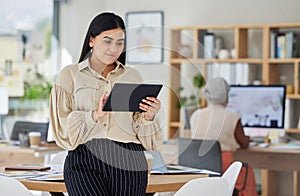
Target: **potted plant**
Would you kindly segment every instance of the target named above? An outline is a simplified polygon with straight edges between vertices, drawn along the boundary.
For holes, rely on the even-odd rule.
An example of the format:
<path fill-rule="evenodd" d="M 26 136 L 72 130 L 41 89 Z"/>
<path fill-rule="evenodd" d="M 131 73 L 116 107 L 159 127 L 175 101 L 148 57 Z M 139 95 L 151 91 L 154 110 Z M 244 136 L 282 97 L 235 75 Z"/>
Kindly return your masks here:
<path fill-rule="evenodd" d="M 27 69 L 25 76 L 24 83 L 24 94 L 22 98 L 20 100 L 20 104 L 21 108 L 25 109 L 34 110 L 38 110 L 42 108 L 43 107 L 48 107 L 48 102 L 52 86 L 52 82 L 48 79 L 41 73 L 39 71 L 37 66 L 33 66 L 35 67 Z"/>
<path fill-rule="evenodd" d="M 178 108 L 189 106 L 199 106 L 201 105 L 201 101 L 200 92 L 199 93 L 199 98 L 197 98 L 198 96 L 194 94 L 192 94 L 189 96 L 180 96 L 180 98 L 178 104 Z M 195 87 L 196 87 L 198 91 L 205 85 L 205 81 L 204 77 L 200 74 L 198 74 L 193 77 L 193 83 Z M 177 89 L 177 93 L 179 94 L 185 89 L 182 86 Z"/>
<path fill-rule="evenodd" d="M 192 94 L 189 96 L 180 96 L 179 102 L 178 103 L 178 107 L 181 111 L 181 116 L 184 116 L 184 120 L 183 118 L 181 119 L 185 121 L 184 125 L 185 123 L 184 129 L 190 129 L 190 125 L 189 123 L 190 117 L 195 110 L 200 107 L 201 103 L 201 94 L 200 96 L 201 89 L 205 84 L 205 80 L 203 76 L 200 74 L 198 74 L 193 77 L 193 83 L 196 88 L 196 94 Z M 183 89 L 184 89 L 182 86 L 177 90 L 178 92 L 179 95 L 180 93 Z"/>

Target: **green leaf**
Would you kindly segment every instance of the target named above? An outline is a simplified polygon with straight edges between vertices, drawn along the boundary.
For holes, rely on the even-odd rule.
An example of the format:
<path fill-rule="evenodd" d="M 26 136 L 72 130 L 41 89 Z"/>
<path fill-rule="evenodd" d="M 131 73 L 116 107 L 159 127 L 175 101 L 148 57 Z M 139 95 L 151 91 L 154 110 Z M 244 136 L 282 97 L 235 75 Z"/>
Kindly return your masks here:
<path fill-rule="evenodd" d="M 193 81 L 195 86 L 200 89 L 201 88 L 205 85 L 205 81 L 203 76 L 200 74 L 198 74 L 194 76 Z"/>

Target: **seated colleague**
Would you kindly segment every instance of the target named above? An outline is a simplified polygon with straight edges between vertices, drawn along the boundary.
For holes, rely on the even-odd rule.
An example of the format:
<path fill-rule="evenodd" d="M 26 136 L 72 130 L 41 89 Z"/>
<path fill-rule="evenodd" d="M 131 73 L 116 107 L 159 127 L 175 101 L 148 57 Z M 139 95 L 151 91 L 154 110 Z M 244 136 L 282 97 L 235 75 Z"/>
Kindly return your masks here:
<path fill-rule="evenodd" d="M 242 127 L 240 116 L 236 113 L 226 111 L 225 107 L 227 103 L 228 99 L 228 94 L 230 87 L 226 80 L 220 77 L 212 79 L 208 81 L 204 89 L 204 95 L 208 103 L 208 107 L 201 109 L 197 109 L 192 115 L 190 121 L 191 128 L 192 138 L 199 139 L 212 139 L 217 140 L 220 142 L 222 153 L 222 172 L 224 172 L 234 160 L 233 152 L 239 147 L 243 148 L 247 148 L 249 144 L 249 137 L 244 135 L 243 125 Z M 253 169 L 248 165 L 248 171 L 246 188 L 243 191 L 239 192 L 239 195 L 249 195 L 253 196 L 257 195 L 256 184 Z M 241 171 L 236 184 L 236 189 L 240 190 L 243 186 L 246 171 L 244 167 Z"/>

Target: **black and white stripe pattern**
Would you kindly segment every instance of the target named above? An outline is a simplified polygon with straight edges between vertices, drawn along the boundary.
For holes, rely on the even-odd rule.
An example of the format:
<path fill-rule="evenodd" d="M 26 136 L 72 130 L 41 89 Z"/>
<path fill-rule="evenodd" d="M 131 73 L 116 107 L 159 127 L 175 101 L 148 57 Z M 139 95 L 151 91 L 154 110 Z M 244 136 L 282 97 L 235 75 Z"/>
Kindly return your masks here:
<path fill-rule="evenodd" d="M 74 150 L 69 152 L 65 162 L 64 171 L 64 178 L 68 193 L 71 196 L 80 196 L 84 195 L 93 196 L 140 196 L 145 195 L 148 177 L 147 172 L 147 164 L 143 150 L 144 150 L 143 145 L 131 143 L 122 143 L 113 141 L 106 139 L 94 139 L 88 142 L 84 145 L 80 145 Z"/>

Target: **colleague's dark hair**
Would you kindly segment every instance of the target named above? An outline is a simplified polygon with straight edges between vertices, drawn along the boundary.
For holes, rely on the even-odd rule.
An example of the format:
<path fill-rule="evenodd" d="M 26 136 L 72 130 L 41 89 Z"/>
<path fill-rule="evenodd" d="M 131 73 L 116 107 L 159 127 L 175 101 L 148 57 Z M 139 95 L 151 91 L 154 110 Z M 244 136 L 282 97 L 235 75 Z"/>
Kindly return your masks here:
<path fill-rule="evenodd" d="M 89 44 L 90 37 L 95 37 L 97 36 L 104 31 L 110 30 L 112 29 L 119 28 L 123 29 L 125 34 L 125 24 L 122 18 L 119 16 L 113 13 L 108 12 L 104 12 L 96 16 L 91 22 L 88 29 L 83 45 L 81 53 L 79 60 L 79 63 L 88 58 L 91 50 L 91 48 Z M 119 58 L 118 57 L 118 61 L 125 65 L 126 57 L 126 42 L 124 45 L 124 49 Z"/>

